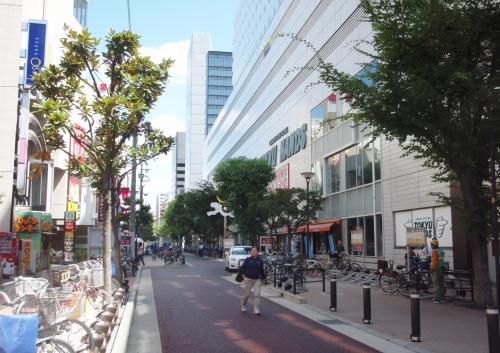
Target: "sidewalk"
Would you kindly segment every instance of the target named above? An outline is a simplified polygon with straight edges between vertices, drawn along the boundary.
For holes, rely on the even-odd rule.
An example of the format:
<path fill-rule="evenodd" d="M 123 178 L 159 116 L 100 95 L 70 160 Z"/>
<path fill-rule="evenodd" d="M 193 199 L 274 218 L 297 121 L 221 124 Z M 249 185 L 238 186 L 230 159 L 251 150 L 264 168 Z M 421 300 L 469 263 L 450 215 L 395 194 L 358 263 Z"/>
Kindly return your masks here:
<path fill-rule="evenodd" d="M 322 292 L 321 283 L 310 283 L 306 285 L 308 291 L 300 294 L 307 301 L 307 305 L 328 313 L 343 321 L 370 331 L 375 331 L 393 339 L 409 342 L 409 337 L 411 330 L 410 307 L 410 299 L 400 295 L 388 295 L 377 287 L 372 287 L 371 291 L 372 325 L 362 325 L 363 309 L 363 300 L 362 285 L 338 282 L 337 287 L 337 313 L 330 313 L 329 309 L 330 303 L 329 284 L 327 280 L 326 287 L 326 293 Z M 434 304 L 427 300 L 421 300 L 420 306 L 421 312 L 421 336 L 422 342 L 411 344 L 434 352 L 445 353 L 488 353 L 488 346 L 486 315 L 484 311 L 471 308 L 464 305 L 450 303 L 442 304 Z"/>
<path fill-rule="evenodd" d="M 131 328 L 128 336 L 127 353 L 140 353 L 144 352 L 153 353 L 161 353 L 162 349 L 156 311 L 156 306 L 154 296 L 150 269 L 143 267 L 141 276 L 139 280 L 137 297 L 133 312 Z M 152 261 L 150 257 L 145 257 L 146 267 L 163 266 L 162 260 Z"/>

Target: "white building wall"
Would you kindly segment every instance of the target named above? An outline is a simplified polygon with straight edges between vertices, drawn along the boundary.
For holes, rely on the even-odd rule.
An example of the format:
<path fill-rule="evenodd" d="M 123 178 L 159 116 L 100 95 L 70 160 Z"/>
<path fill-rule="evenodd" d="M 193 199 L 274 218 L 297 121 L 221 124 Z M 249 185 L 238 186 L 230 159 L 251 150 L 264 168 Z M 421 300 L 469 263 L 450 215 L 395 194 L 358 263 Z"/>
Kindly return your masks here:
<path fill-rule="evenodd" d="M 0 61 L 0 120 L 1 124 L 0 135 L 0 232 L 10 231 L 14 167 L 17 120 L 19 68 L 20 42 L 21 36 L 22 10 L 22 0 L 0 0 L 0 46 L 1 50 Z"/>
<path fill-rule="evenodd" d="M 284 37 L 273 40 L 267 54 L 256 49 L 253 58 L 245 68 L 224 108 L 206 139 L 205 161 L 206 165 L 205 175 L 209 175 L 218 164 L 225 159 L 239 156 L 260 157 L 272 148 L 268 141 L 285 128 L 289 128 L 288 135 L 304 123 L 308 124 L 308 142 L 306 148 L 281 164 L 278 159 L 277 168 L 289 163 L 290 187 L 305 187 L 305 180 L 299 173 L 311 170 L 310 111 L 331 93 L 328 87 L 314 83 L 318 81 L 318 72 L 296 71 L 286 74 L 295 67 L 305 67 L 313 58 L 315 53 L 301 43 Z M 353 44 L 360 40 L 370 41 L 372 34 L 370 24 L 363 19 L 363 14 L 358 8 L 359 2 L 351 0 L 319 0 L 305 1 L 284 1 L 260 43 L 261 48 L 274 33 L 295 33 L 312 43 L 317 48 L 325 61 L 333 63 L 338 69 L 353 74 L 360 70 L 360 64 L 371 60 L 355 50 Z M 396 247 L 395 237 L 394 212 L 439 206 L 436 199 L 430 196 L 430 192 L 449 192 L 447 186 L 434 183 L 431 178 L 433 171 L 422 167 L 420 163 L 411 158 L 401 158 L 402 152 L 397 143 L 382 139 L 381 159 L 382 175 L 382 207 L 383 257 L 401 262 L 405 249 Z M 338 144 L 341 150 L 354 142 L 355 132 L 346 125 L 345 134 L 349 137 Z M 320 158 L 324 164 L 324 159 L 338 151 L 324 149 Z M 451 252 L 449 248 L 446 252 L 451 266 Z M 366 262 L 376 263 L 376 257 Z M 370 51 L 370 46 L 362 49 Z M 235 58 L 239 55 L 235 49 Z"/>
<path fill-rule="evenodd" d="M 210 33 L 193 33 L 189 52 L 188 73 L 187 112 L 186 137 L 186 153 L 185 157 L 186 169 L 186 178 L 185 183 L 186 189 L 190 189 L 195 188 L 202 178 L 203 166 L 203 154 L 205 134 L 206 112 L 207 64 L 207 53 L 210 48 Z"/>

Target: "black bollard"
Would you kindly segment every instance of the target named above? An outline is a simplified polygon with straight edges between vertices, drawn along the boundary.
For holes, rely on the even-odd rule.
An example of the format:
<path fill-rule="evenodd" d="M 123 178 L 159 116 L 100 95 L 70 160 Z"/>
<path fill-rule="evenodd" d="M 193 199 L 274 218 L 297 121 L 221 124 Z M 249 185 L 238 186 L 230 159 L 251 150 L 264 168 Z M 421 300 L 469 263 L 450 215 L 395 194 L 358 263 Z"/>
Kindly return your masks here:
<path fill-rule="evenodd" d="M 277 283 L 277 267 L 275 267 L 274 270 L 274 286 L 276 289 Z"/>
<path fill-rule="evenodd" d="M 371 287 L 369 283 L 364 283 L 363 286 L 363 323 L 366 324 L 371 324 L 371 304 L 370 291 Z"/>
<path fill-rule="evenodd" d="M 293 293 L 294 295 L 297 294 L 296 287 L 296 277 L 295 273 L 292 274 L 293 278 Z"/>
<path fill-rule="evenodd" d="M 324 294 L 326 292 L 325 281 L 325 270 L 323 269 L 321 269 L 322 277 L 322 288 Z"/>
<path fill-rule="evenodd" d="M 494 307 L 486 309 L 487 318 L 488 336 L 489 352 L 492 353 L 500 352 L 499 324 L 499 313 L 498 308 Z"/>
<path fill-rule="evenodd" d="M 330 279 L 330 311 L 337 311 L 337 286 L 336 277 Z"/>
<path fill-rule="evenodd" d="M 421 342 L 421 338 L 420 317 L 420 295 L 417 293 L 413 293 L 410 295 L 411 305 L 411 333 L 410 340 L 414 342 Z"/>

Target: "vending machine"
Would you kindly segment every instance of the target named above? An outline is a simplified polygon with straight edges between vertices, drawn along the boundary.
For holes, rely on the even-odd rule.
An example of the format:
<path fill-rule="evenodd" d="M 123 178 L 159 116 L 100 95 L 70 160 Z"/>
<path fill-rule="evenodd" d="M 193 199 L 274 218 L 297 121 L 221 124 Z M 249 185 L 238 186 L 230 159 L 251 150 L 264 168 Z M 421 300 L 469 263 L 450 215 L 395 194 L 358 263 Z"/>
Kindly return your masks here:
<path fill-rule="evenodd" d="M 12 233 L 0 232 L 0 267 L 2 267 L 3 276 L 7 278 L 12 276 L 14 273 L 17 260 L 18 238 Z"/>

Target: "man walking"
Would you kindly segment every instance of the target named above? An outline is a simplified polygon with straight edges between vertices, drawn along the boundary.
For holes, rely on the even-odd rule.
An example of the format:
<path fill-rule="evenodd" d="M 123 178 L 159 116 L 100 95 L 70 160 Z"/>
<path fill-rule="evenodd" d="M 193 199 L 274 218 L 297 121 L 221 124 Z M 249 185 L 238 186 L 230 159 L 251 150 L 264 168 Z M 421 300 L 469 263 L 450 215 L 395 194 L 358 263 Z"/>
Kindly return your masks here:
<path fill-rule="evenodd" d="M 432 251 L 431 268 L 432 277 L 433 285 L 433 295 L 434 297 L 432 301 L 434 303 L 445 303 L 444 273 L 443 275 L 444 259 L 444 251 L 439 247 L 439 241 L 435 238 L 431 242 Z"/>
<path fill-rule="evenodd" d="M 244 287 L 241 299 L 241 311 L 246 313 L 246 305 L 252 289 L 253 287 L 254 303 L 254 314 L 260 315 L 260 294 L 262 282 L 265 278 L 263 263 L 263 260 L 258 255 L 258 251 L 257 247 L 252 247 L 250 254 L 252 255 L 246 259 L 240 269 L 240 273 L 242 274 L 244 281 Z"/>

